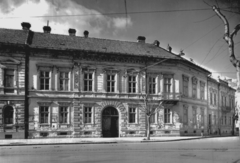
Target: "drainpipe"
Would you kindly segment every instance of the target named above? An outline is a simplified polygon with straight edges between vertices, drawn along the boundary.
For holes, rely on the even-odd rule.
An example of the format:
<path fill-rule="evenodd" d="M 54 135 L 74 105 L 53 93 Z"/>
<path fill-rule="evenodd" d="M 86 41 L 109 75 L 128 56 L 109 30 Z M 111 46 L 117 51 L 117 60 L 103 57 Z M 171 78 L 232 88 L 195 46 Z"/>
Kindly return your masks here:
<path fill-rule="evenodd" d="M 25 42 L 25 48 L 24 46 L 25 50 L 25 112 L 24 116 L 25 132 L 25 139 L 28 139 L 29 133 L 28 134 L 29 128 L 29 96 L 28 98 L 29 94 L 29 64 L 30 48 L 30 46 L 32 42 L 33 34 L 34 34 L 33 32 L 29 30 L 27 36 L 27 38 Z"/>
<path fill-rule="evenodd" d="M 28 93 L 29 73 L 29 52 L 30 54 L 29 49 L 29 45 L 27 44 L 25 44 L 25 139 L 28 139 L 28 135 L 29 123 L 29 106 L 28 99 L 29 91 Z"/>
<path fill-rule="evenodd" d="M 220 136 L 221 134 L 221 126 L 220 125 L 222 124 L 220 124 L 222 116 L 220 119 L 220 112 L 219 114 L 220 110 L 219 112 L 220 107 L 219 109 L 220 97 L 220 83 L 218 83 L 218 94 L 217 98 L 218 102 L 217 100 L 218 115 L 218 132 Z"/>

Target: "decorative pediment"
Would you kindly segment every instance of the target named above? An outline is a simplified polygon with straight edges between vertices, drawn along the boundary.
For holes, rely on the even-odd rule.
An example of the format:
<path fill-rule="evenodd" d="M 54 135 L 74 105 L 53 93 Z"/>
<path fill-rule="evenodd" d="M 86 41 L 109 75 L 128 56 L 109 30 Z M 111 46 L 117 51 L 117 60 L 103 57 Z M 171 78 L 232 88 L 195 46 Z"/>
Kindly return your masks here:
<path fill-rule="evenodd" d="M 90 66 L 83 66 L 82 68 L 82 72 L 87 73 L 91 73 L 95 71 L 97 69 Z"/>
<path fill-rule="evenodd" d="M 205 87 L 205 82 L 201 81 L 200 80 L 200 85 L 201 87 Z"/>
<path fill-rule="evenodd" d="M 7 64 L 16 65 L 20 64 L 21 62 L 11 57 L 0 57 L 0 64 L 7 65 Z"/>
<path fill-rule="evenodd" d="M 53 69 L 54 65 L 52 64 L 42 63 L 38 63 L 36 64 L 37 70 L 44 69 L 51 69 L 49 70 Z"/>
<path fill-rule="evenodd" d="M 192 82 L 193 84 L 197 84 L 198 80 L 197 78 L 193 76 L 192 78 Z"/>
<path fill-rule="evenodd" d="M 102 70 L 106 73 L 112 74 L 110 73 L 115 74 L 120 72 L 120 70 L 116 69 L 113 67 L 107 67 Z"/>
<path fill-rule="evenodd" d="M 37 102 L 39 106 L 50 106 L 52 103 L 53 102 Z"/>
<path fill-rule="evenodd" d="M 189 77 L 185 75 L 182 75 L 183 79 L 183 80 L 188 82 L 189 81 Z"/>
<path fill-rule="evenodd" d="M 183 108 L 187 108 L 186 109 L 190 106 L 187 104 L 183 104 Z"/>

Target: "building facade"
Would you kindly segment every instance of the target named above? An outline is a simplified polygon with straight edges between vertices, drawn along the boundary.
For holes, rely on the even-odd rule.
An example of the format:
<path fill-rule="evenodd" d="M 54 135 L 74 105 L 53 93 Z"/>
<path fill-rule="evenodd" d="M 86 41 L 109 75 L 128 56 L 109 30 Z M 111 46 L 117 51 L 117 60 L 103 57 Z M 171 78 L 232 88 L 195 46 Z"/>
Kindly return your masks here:
<path fill-rule="evenodd" d="M 139 37 L 137 42 L 129 42 L 92 38 L 88 36 L 89 32 L 85 31 L 83 37 L 76 36 L 76 30 L 69 28 L 69 36 L 52 34 L 50 26 L 44 27 L 44 33 L 32 32 L 28 23 L 23 23 L 23 30 L 8 30 L 3 29 L 1 34 L 7 37 L 17 33 L 22 38 L 22 48 L 9 52 L 7 47 L 18 47 L 20 43 L 16 43 L 12 40 L 1 40 L 1 46 L 7 44 L 5 51 L 1 51 L 0 56 L 16 63 L 17 67 L 12 78 L 12 71 L 7 70 L 7 66 L 1 59 L 2 75 L 2 84 L 14 77 L 17 90 L 11 94 L 5 91 L 1 91 L 1 123 L 1 138 L 8 138 L 13 133 L 6 130 L 9 125 L 16 126 L 24 125 L 13 132 L 25 131 L 25 138 L 70 137 L 129 137 L 146 135 L 146 115 L 142 107 L 144 93 L 148 94 L 155 108 L 161 100 L 163 106 L 151 117 L 151 136 L 191 135 L 212 134 L 221 126 L 221 131 L 230 131 L 228 126 L 222 126 L 219 121 L 223 115 L 225 116 L 224 108 L 219 112 L 219 108 L 214 105 L 210 106 L 209 100 L 210 96 L 209 91 L 215 89 L 220 93 L 230 89 L 233 96 L 235 91 L 225 84 L 218 88 L 219 83 L 209 79 L 209 71 L 178 55 L 172 53 L 170 49 L 166 50 L 160 47 L 158 40 L 151 44 L 145 43 L 145 37 Z M 209 127 L 213 118 L 218 125 Z M 17 117 L 25 117 L 25 122 L 20 118 L 16 121 Z M 26 95 L 22 90 L 26 84 Z M 7 84 L 0 89 L 7 90 Z M 231 113 L 226 113 L 229 119 Z M 26 76 L 27 83 L 23 78 Z"/>

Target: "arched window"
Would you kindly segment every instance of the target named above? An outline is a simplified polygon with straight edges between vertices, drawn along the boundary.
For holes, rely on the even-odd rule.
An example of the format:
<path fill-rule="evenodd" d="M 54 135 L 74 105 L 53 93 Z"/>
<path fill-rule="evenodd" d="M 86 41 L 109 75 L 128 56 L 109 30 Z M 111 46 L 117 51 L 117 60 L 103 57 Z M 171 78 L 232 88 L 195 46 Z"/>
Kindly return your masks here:
<path fill-rule="evenodd" d="M 4 111 L 3 116 L 4 120 L 4 124 L 13 124 L 13 107 L 9 106 L 6 106 L 3 111 Z"/>

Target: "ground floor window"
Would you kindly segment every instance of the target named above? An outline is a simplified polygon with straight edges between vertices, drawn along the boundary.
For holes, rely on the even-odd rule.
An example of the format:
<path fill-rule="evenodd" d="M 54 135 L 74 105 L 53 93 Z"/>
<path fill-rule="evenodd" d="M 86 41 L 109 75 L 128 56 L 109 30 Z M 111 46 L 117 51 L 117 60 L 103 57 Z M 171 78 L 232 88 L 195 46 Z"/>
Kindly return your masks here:
<path fill-rule="evenodd" d="M 49 121 L 49 107 L 47 106 L 40 106 L 40 123 L 48 123 Z"/>
<path fill-rule="evenodd" d="M 152 124 L 156 123 L 155 119 L 156 121 L 156 113 L 155 113 L 151 115 L 150 118 L 150 123 Z"/>
<path fill-rule="evenodd" d="M 3 111 L 4 111 L 3 117 L 4 119 L 4 124 L 13 124 L 13 116 L 14 110 L 13 112 L 13 107 L 9 106 L 8 106 L 6 107 L 5 107 Z"/>
<path fill-rule="evenodd" d="M 129 108 L 129 123 L 136 123 L 136 108 L 131 108 L 133 107 Z"/>
<path fill-rule="evenodd" d="M 165 110 L 164 108 L 164 123 L 171 123 L 171 116 L 170 109 L 166 108 Z"/>
<path fill-rule="evenodd" d="M 189 109 L 185 108 L 183 110 L 183 123 L 186 125 L 188 125 L 188 110 Z"/>
<path fill-rule="evenodd" d="M 91 123 L 92 121 L 92 107 L 84 107 L 84 123 Z"/>
<path fill-rule="evenodd" d="M 68 123 L 68 107 L 60 107 L 59 110 L 59 123 L 64 124 L 64 123 Z"/>

